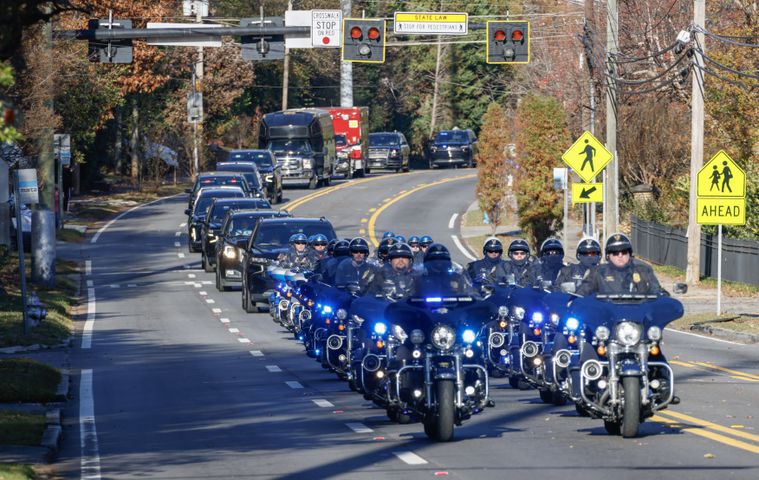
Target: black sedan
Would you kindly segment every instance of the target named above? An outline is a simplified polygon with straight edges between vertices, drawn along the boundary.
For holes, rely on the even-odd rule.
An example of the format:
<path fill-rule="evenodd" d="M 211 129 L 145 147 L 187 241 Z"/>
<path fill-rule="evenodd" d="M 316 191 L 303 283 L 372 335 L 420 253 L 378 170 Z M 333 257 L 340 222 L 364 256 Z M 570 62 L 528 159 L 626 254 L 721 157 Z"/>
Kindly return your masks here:
<path fill-rule="evenodd" d="M 272 153 L 268 150 L 233 150 L 228 153 L 224 163 L 254 163 L 257 167 L 263 179 L 271 202 L 274 204 L 282 202 L 283 194 L 283 184 L 281 167 L 277 163 Z"/>
<path fill-rule="evenodd" d="M 188 216 L 187 226 L 189 239 L 188 246 L 191 253 L 200 251 L 202 247 L 202 241 L 201 231 L 202 225 L 205 220 L 208 208 L 215 198 L 246 198 L 245 194 L 242 190 L 238 189 L 205 188 L 200 191 L 192 209 L 186 209 L 185 212 Z"/>
<path fill-rule="evenodd" d="M 267 200 L 262 198 L 216 198 L 211 203 L 207 210 L 207 214 L 201 226 L 201 243 L 202 265 L 206 272 L 210 272 L 214 271 L 216 258 L 214 245 L 218 240 L 218 236 L 221 229 L 225 214 L 230 210 L 259 209 L 270 210 L 271 206 Z"/>
<path fill-rule="evenodd" d="M 279 255 L 287 250 L 290 236 L 294 234 L 303 233 L 308 237 L 318 234 L 323 234 L 329 239 L 335 239 L 336 235 L 333 227 L 329 221 L 323 218 L 278 218 L 264 219 L 258 222 L 245 247 L 242 260 L 243 269 L 242 280 L 242 304 L 245 311 L 252 314 L 257 311 L 258 303 L 268 302 L 268 294 L 273 291 L 274 285 L 272 280 L 267 274 L 267 268 Z"/>
<path fill-rule="evenodd" d="M 216 287 L 221 291 L 227 290 L 229 284 L 241 284 L 243 269 L 242 265 L 243 251 L 253 231 L 256 224 L 260 219 L 276 217 L 288 217 L 289 215 L 286 211 L 266 210 L 229 210 L 225 215 L 218 239 L 214 244 L 214 254 L 216 269 Z"/>

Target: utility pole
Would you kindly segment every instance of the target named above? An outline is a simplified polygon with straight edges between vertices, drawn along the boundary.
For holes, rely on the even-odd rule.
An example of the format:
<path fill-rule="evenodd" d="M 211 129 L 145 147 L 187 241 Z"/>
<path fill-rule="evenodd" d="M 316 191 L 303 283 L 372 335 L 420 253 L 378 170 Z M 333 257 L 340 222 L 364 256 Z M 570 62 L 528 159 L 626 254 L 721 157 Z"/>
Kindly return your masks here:
<path fill-rule="evenodd" d="M 703 94 L 704 82 L 703 71 L 694 67 L 692 85 L 692 121 L 691 144 L 691 164 L 690 179 L 688 241 L 686 277 L 686 283 L 692 286 L 699 283 L 700 275 L 700 260 L 701 226 L 696 222 L 697 186 L 697 175 L 703 164 L 704 118 L 704 101 Z M 694 0 L 694 26 L 705 28 L 705 0 Z M 705 50 L 704 34 L 694 31 L 696 45 L 701 48 L 694 49 L 694 64 L 698 67 L 703 67 L 704 63 L 702 55 L 698 50 Z"/>
<path fill-rule="evenodd" d="M 604 200 L 604 222 L 606 226 L 605 236 L 618 231 L 618 220 L 619 216 L 618 207 L 618 177 L 619 173 L 617 147 L 617 105 L 616 84 L 611 78 L 607 78 L 606 119 L 606 148 L 612 153 L 613 157 L 606 169 L 606 180 Z M 617 76 L 615 57 L 619 51 L 618 44 L 618 0 L 607 0 L 607 69 L 610 76 Z"/>
<path fill-rule="evenodd" d="M 194 122 L 194 137 L 193 166 L 193 174 L 197 174 L 199 171 L 200 155 L 200 145 L 203 134 L 203 116 L 201 116 L 195 124 Z M 193 91 L 197 91 L 202 92 L 202 88 L 204 68 L 204 51 L 202 46 L 197 48 L 197 52 L 198 56 L 195 64 L 193 82 L 194 80 Z M 203 23 L 202 14 L 202 9 L 199 7 L 196 11 L 196 23 Z"/>
<path fill-rule="evenodd" d="M 289 48 L 285 47 L 285 52 L 283 68 L 283 80 L 282 101 L 282 105 L 281 109 L 285 111 L 288 107 L 289 74 L 289 70 L 290 56 Z M 291 11 L 293 6 L 292 4 L 292 0 L 288 0 L 288 11 Z"/>
<path fill-rule="evenodd" d="M 429 137 L 432 138 L 436 127 L 438 98 L 439 92 L 440 74 L 442 54 L 442 37 L 438 34 L 437 41 L 436 65 L 434 83 L 432 107 L 430 123 L 430 132 Z M 441 0 L 440 3 L 440 11 L 443 11 L 443 1 Z"/>
<path fill-rule="evenodd" d="M 353 77 L 352 62 L 340 61 L 340 107 L 350 107 L 354 106 L 353 99 Z M 340 0 L 343 18 L 350 18 L 352 14 L 352 0 Z"/>
<path fill-rule="evenodd" d="M 595 30 L 593 0 L 585 0 L 585 23 L 584 27 L 585 31 L 585 36 L 584 41 L 586 61 L 589 77 L 589 130 L 591 134 L 595 136 L 595 122 L 596 104 L 595 93 L 594 70 L 593 45 L 593 34 Z M 595 221 L 596 203 L 591 203 L 586 205 L 586 224 L 584 227 L 584 232 L 586 236 L 595 237 Z M 604 214 L 606 214 L 606 210 L 604 206 Z"/>

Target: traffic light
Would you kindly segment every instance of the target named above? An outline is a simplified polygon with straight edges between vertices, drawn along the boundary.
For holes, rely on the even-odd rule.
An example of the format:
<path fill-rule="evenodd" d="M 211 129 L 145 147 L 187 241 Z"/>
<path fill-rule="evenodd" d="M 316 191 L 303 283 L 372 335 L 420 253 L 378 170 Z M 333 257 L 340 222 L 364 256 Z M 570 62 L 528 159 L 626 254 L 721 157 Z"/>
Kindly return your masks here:
<path fill-rule="evenodd" d="M 284 35 L 247 35 L 241 37 L 241 56 L 243 60 L 263 61 L 264 60 L 277 60 L 284 59 L 285 53 L 285 40 Z M 262 22 L 262 18 L 242 18 L 240 21 L 240 27 L 254 27 L 259 26 L 284 27 L 284 21 L 283 17 L 265 17 Z"/>
<path fill-rule="evenodd" d="M 527 64 L 530 60 L 530 26 L 528 21 L 487 21 L 487 57 L 486 62 L 489 64 Z"/>
<path fill-rule="evenodd" d="M 93 62 L 120 64 L 127 64 L 132 63 L 133 54 L 132 39 L 118 40 L 102 40 L 90 39 L 88 43 L 88 58 Z M 132 29 L 132 21 L 128 20 L 90 19 L 88 23 L 89 30 L 122 29 Z"/>
<path fill-rule="evenodd" d="M 385 63 L 385 41 L 386 31 L 384 19 L 356 19 L 348 18 L 343 20 L 343 33 L 342 60 L 349 62 L 380 63 Z"/>

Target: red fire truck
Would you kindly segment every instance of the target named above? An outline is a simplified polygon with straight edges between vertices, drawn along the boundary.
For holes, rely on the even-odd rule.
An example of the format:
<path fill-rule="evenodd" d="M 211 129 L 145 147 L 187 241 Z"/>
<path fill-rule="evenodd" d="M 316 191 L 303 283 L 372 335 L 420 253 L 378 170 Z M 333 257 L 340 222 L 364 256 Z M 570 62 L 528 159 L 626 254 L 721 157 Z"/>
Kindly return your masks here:
<path fill-rule="evenodd" d="M 347 107 L 345 108 L 331 108 L 327 109 L 332 117 L 336 143 L 337 159 L 336 173 L 342 173 L 346 178 L 361 177 L 370 172 L 367 164 L 368 152 L 368 120 L 369 112 L 368 107 Z"/>

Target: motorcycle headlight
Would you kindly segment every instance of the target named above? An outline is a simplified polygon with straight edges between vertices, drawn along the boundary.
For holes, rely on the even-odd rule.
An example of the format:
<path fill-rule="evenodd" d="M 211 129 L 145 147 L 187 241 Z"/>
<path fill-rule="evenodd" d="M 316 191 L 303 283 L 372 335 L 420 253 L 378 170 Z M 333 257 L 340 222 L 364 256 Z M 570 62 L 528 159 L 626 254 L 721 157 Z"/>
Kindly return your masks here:
<path fill-rule="evenodd" d="M 384 335 L 387 331 L 387 324 L 386 324 L 382 322 L 378 322 L 374 324 L 373 329 L 374 333 L 380 335 Z"/>
<path fill-rule="evenodd" d="M 542 323 L 544 319 L 543 313 L 541 312 L 534 312 L 531 317 L 532 321 L 535 323 Z"/>
<path fill-rule="evenodd" d="M 463 331 L 462 335 L 462 339 L 465 343 L 469 344 L 473 343 L 476 339 L 476 332 L 471 329 L 467 329 Z"/>
<path fill-rule="evenodd" d="M 568 330 L 577 330 L 579 327 L 580 323 L 578 319 L 574 317 L 569 317 L 566 322 L 566 326 Z"/>
<path fill-rule="evenodd" d="M 607 341 L 610 335 L 610 331 L 607 327 L 602 325 L 602 326 L 597 327 L 595 331 L 595 335 L 599 341 Z"/>
<path fill-rule="evenodd" d="M 267 174 L 269 175 L 265 175 L 264 180 L 267 182 L 272 182 L 273 180 L 273 174 Z"/>
<path fill-rule="evenodd" d="M 455 336 L 454 332 L 450 327 L 443 325 L 439 325 L 433 329 L 432 334 L 431 340 L 433 345 L 437 348 L 441 350 L 446 350 L 450 349 L 453 345 L 455 340 Z"/>
<path fill-rule="evenodd" d="M 408 337 L 408 336 L 402 327 L 398 325 L 394 325 L 393 324 L 392 329 L 393 336 L 401 342 L 405 342 L 405 341 Z"/>
<path fill-rule="evenodd" d="M 626 346 L 633 346 L 639 343 L 641 337 L 642 329 L 640 325 L 632 322 L 625 321 L 618 324 L 615 329 L 615 338 L 621 343 Z"/>
<path fill-rule="evenodd" d="M 347 317 L 347 312 L 345 309 L 339 308 L 341 309 L 338 309 L 335 315 L 340 320 L 345 320 Z"/>
<path fill-rule="evenodd" d="M 410 340 L 413 344 L 418 345 L 423 343 L 425 338 L 424 333 L 419 329 L 413 329 L 410 335 Z"/>
<path fill-rule="evenodd" d="M 648 338 L 653 341 L 658 341 L 660 340 L 662 336 L 662 332 L 660 328 L 656 326 L 652 326 L 648 329 L 647 334 Z"/>
<path fill-rule="evenodd" d="M 524 319 L 525 313 L 525 309 L 522 307 L 516 306 L 518 307 L 513 307 L 513 313 L 516 319 L 520 320 Z"/>
<path fill-rule="evenodd" d="M 508 307 L 504 306 L 500 306 L 498 309 L 498 314 L 500 317 L 504 317 L 508 315 Z"/>
<path fill-rule="evenodd" d="M 551 323 L 555 326 L 558 325 L 560 318 L 559 314 L 553 313 L 550 315 L 550 319 Z"/>
<path fill-rule="evenodd" d="M 225 245 L 223 253 L 224 257 L 228 258 L 229 259 L 233 259 L 237 257 L 237 251 L 236 247 L 229 245 Z"/>

